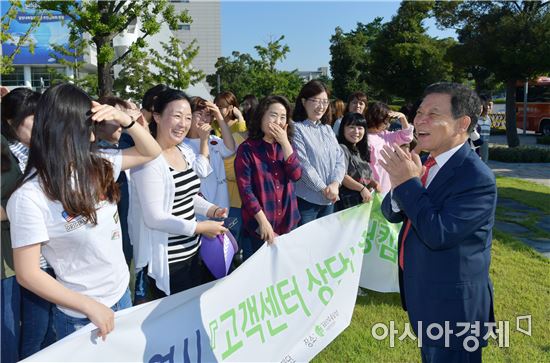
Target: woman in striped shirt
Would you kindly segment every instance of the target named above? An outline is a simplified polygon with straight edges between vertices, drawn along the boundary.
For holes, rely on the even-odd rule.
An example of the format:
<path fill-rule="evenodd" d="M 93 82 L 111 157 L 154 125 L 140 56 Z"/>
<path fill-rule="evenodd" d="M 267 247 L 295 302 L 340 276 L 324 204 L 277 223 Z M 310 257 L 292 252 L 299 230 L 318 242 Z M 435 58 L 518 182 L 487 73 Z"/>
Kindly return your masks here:
<path fill-rule="evenodd" d="M 151 132 L 163 150 L 160 157 L 131 171 L 132 195 L 129 219 L 131 238 L 137 245 L 134 250 L 137 254 L 135 258 L 136 268 L 147 266 L 154 297 L 162 297 L 200 285 L 213 279 L 203 263 L 198 253 L 201 233 L 212 237 L 227 231 L 222 222 L 212 221 L 196 222 L 195 213 L 212 218 L 224 218 L 228 211 L 210 203 L 199 196 L 200 181 L 180 145 L 191 126 L 191 108 L 189 98 L 181 91 L 169 89 L 159 94 L 154 105 L 153 121 L 150 125 Z M 209 129 L 201 129 L 201 138 L 208 139 Z"/>
<path fill-rule="evenodd" d="M 303 86 L 296 100 L 293 116 L 295 130 L 294 143 L 302 169 L 302 177 L 296 184 L 296 194 L 298 198 L 298 207 L 301 216 L 300 225 L 304 224 L 330 214 L 334 212 L 334 203 L 338 200 L 339 188 L 346 174 L 344 154 L 330 125 L 331 116 L 328 90 L 322 82 L 313 80 Z"/>

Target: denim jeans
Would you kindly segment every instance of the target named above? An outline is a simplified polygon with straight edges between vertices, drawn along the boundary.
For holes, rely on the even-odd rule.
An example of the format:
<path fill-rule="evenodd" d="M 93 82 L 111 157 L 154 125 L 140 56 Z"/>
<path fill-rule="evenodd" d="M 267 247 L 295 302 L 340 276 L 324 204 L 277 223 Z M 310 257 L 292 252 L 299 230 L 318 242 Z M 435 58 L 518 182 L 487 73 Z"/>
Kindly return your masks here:
<path fill-rule="evenodd" d="M 53 309 L 55 305 L 24 288 L 21 288 L 21 327 L 20 350 L 20 355 L 19 359 L 24 359 L 48 346 L 56 341 L 56 336 L 53 325 Z M 49 268 L 44 271 L 54 277 L 53 269 Z"/>
<path fill-rule="evenodd" d="M 147 277 L 147 268 L 145 267 L 136 272 L 135 279 L 134 300 L 133 298 L 134 305 L 138 305 L 150 301 L 149 285 L 149 281 Z"/>
<path fill-rule="evenodd" d="M 311 203 L 303 199 L 298 197 L 298 207 L 301 217 L 299 224 L 299 226 L 303 225 L 310 222 L 322 217 L 332 214 L 334 211 L 334 204 L 328 205 L 320 205 L 313 203 Z"/>
<path fill-rule="evenodd" d="M 56 307 L 54 309 L 54 323 L 57 335 L 58 341 L 65 337 L 88 324 L 91 321 L 87 318 L 78 318 L 70 316 L 64 313 Z M 125 293 L 117 303 L 110 308 L 114 311 L 116 311 L 131 307 L 132 303 L 129 289 L 127 289 Z"/>
<path fill-rule="evenodd" d="M 482 160 L 486 163 L 488 162 L 489 150 L 489 141 L 487 138 L 482 145 L 480 147 L 480 155 Z"/>
<path fill-rule="evenodd" d="M 1 362 L 11 363 L 19 360 L 19 354 L 20 328 L 19 324 L 20 320 L 20 312 L 21 300 L 20 287 L 16 280 L 15 275 L 1 280 Z"/>

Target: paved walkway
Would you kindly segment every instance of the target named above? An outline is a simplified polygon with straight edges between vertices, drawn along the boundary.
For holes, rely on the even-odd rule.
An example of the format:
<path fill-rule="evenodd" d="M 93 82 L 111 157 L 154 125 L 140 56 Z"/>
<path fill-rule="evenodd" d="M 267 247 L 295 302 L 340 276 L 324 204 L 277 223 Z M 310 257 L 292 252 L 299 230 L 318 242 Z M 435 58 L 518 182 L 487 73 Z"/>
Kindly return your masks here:
<path fill-rule="evenodd" d="M 550 187 L 550 163 L 508 163 L 490 160 L 488 164 L 495 174 L 496 175 L 517 178 L 523 179 Z"/>
<path fill-rule="evenodd" d="M 499 198 L 497 204 L 498 207 L 504 209 L 504 217 L 496 220 L 494 227 L 513 236 L 522 242 L 531 247 L 544 256 L 550 259 L 550 221 L 550 216 L 540 210 L 511 199 Z M 509 163 L 494 161 L 489 161 L 488 164 L 495 174 L 508 177 L 519 178 L 550 187 L 550 163 Z M 537 222 L 535 226 L 537 233 L 525 227 L 522 222 L 535 215 Z M 550 204 L 550 195 L 547 196 Z"/>
<path fill-rule="evenodd" d="M 523 179 L 550 187 L 550 163 L 509 163 L 494 161 L 489 161 L 488 164 L 495 174 L 496 175 Z M 520 145 L 533 146 L 550 149 L 550 145 L 544 145 L 536 144 L 536 139 L 541 135 L 537 135 L 532 132 L 529 132 L 525 135 L 522 134 L 522 129 L 517 129 L 520 141 Z M 497 146 L 502 147 L 507 147 L 506 135 L 491 135 L 489 141 L 491 147 Z"/>

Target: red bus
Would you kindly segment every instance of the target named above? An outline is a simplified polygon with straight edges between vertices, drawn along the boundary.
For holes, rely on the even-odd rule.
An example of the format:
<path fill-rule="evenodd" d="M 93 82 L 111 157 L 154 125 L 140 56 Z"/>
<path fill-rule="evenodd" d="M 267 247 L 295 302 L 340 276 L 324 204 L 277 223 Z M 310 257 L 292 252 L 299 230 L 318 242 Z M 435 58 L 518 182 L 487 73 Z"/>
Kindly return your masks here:
<path fill-rule="evenodd" d="M 532 131 L 546 135 L 550 135 L 550 77 L 540 77 L 533 81 L 528 82 L 527 113 L 526 130 Z M 518 128 L 523 129 L 524 111 L 524 82 L 518 82 L 516 92 L 516 123 Z"/>

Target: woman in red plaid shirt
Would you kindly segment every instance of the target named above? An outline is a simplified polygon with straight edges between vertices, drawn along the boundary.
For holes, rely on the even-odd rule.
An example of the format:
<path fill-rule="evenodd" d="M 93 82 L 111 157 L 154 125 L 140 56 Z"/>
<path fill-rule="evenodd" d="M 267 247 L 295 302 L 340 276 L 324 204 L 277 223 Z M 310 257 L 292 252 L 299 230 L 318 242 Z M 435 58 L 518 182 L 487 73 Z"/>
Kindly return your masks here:
<path fill-rule="evenodd" d="M 290 105 L 284 97 L 278 96 L 269 96 L 260 103 L 249 125 L 249 138 L 238 147 L 235 163 L 235 168 L 239 192 L 242 199 L 242 208 L 243 228 L 241 232 L 244 258 L 248 258 L 264 244 L 264 240 L 271 244 L 276 236 L 287 233 L 296 227 L 300 219 L 294 188 L 294 182 L 300 179 L 302 171 L 296 153 L 291 145 L 292 127 L 289 123 Z"/>

